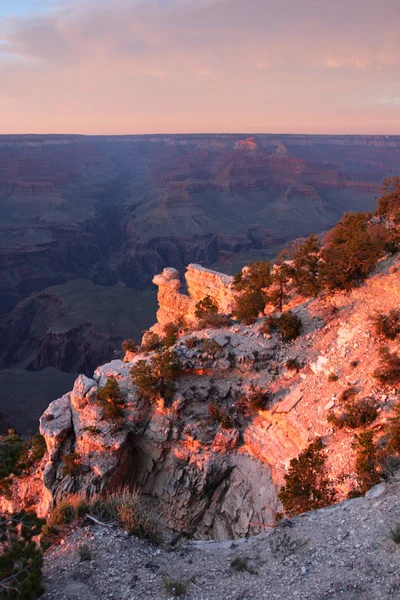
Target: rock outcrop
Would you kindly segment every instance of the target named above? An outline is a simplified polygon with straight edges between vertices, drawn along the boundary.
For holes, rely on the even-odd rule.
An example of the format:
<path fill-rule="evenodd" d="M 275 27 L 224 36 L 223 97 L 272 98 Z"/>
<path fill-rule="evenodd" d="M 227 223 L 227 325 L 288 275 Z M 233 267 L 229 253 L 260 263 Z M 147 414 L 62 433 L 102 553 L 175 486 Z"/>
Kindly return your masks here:
<path fill-rule="evenodd" d="M 277 493 L 289 464 L 315 437 L 323 437 L 327 446 L 327 467 L 331 478 L 338 482 L 338 499 L 344 499 L 355 481 L 353 439 L 354 429 L 333 427 L 327 416 L 341 410 L 341 393 L 352 385 L 358 398 L 373 398 L 378 408 L 377 417 L 371 426 L 378 439 L 399 395 L 395 388 L 386 391 L 379 388 L 372 374 L 379 363 L 379 343 L 372 333 L 370 316 L 377 309 L 388 312 L 399 299 L 400 279 L 399 256 L 381 262 L 375 275 L 362 286 L 347 294 L 338 292 L 333 299 L 292 300 L 291 308 L 302 319 L 302 334 L 293 342 L 286 344 L 275 333 L 265 338 L 258 322 L 248 327 L 237 323 L 221 329 L 203 329 L 185 334 L 172 347 L 182 366 L 173 397 L 168 403 L 160 397 L 151 403 L 139 393 L 129 372 L 138 362 L 152 360 L 153 353 L 127 353 L 124 361 L 116 360 L 97 368 L 92 378 L 79 376 L 71 392 L 50 404 L 40 421 L 40 429 L 45 438 L 48 452 L 38 467 L 27 479 L 16 479 L 13 489 L 15 507 L 36 507 L 40 514 L 46 514 L 50 506 L 71 493 L 93 494 L 129 484 L 139 486 L 147 503 L 159 513 L 170 528 L 204 539 L 238 538 L 261 531 L 273 521 L 274 510 L 278 510 Z M 98 392 L 110 376 L 118 382 L 123 406 L 122 418 L 106 420 Z M 180 292 L 176 272 L 169 269 L 161 282 L 176 295 Z M 267 402 L 261 406 L 251 401 L 256 390 L 267 393 Z M 288 358 L 299 367 L 289 371 Z M 396 350 L 396 341 L 387 343 Z"/>
<path fill-rule="evenodd" d="M 153 283 L 158 286 L 158 300 L 159 308 L 157 312 L 157 324 L 150 330 L 156 333 L 162 333 L 164 326 L 169 323 L 176 323 L 183 319 L 188 326 L 196 326 L 198 320 L 195 314 L 196 310 L 196 304 L 208 296 L 217 304 L 219 312 L 225 314 L 232 314 L 234 307 L 235 292 L 232 288 L 233 277 L 191 263 L 187 268 L 185 275 L 188 294 L 184 294 L 180 291 L 181 285 L 178 270 L 170 267 L 164 269 L 162 273 L 153 277 Z"/>

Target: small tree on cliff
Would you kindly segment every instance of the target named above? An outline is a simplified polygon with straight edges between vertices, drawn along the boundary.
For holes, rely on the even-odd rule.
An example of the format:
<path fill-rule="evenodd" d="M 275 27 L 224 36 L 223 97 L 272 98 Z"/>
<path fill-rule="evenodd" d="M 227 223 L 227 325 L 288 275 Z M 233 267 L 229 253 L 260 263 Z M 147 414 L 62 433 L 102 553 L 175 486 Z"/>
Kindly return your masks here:
<path fill-rule="evenodd" d="M 320 263 L 320 253 L 321 249 L 317 235 L 311 235 L 302 243 L 296 244 L 292 255 L 293 277 L 295 286 L 298 293 L 308 297 L 316 297 L 321 290 L 321 282 L 319 277 Z"/>
<path fill-rule="evenodd" d="M 371 273 L 384 251 L 385 239 L 380 235 L 376 235 L 376 230 L 370 223 L 371 214 L 366 213 L 344 214 L 341 220 L 326 236 L 324 246 L 321 253 L 320 280 L 322 287 L 333 290 L 338 289 L 348 290 L 360 283 Z"/>
<path fill-rule="evenodd" d="M 22 512 L 12 514 L 0 514 L 0 598 L 15 600 L 33 600 L 39 597 L 44 591 L 41 582 L 43 560 L 41 551 L 33 540 L 34 537 L 40 534 L 45 521 L 37 518 L 34 513 Z"/>
<path fill-rule="evenodd" d="M 105 419 L 115 420 L 122 416 L 123 401 L 120 397 L 120 389 L 118 383 L 114 377 L 109 377 L 104 387 L 100 387 L 98 391 L 99 400 L 104 410 L 103 413 Z"/>
<path fill-rule="evenodd" d="M 169 401 L 173 396 L 175 392 L 175 381 L 181 371 L 182 367 L 180 362 L 172 350 L 160 350 L 149 361 L 139 360 L 131 369 L 130 374 L 140 394 L 147 398 L 150 402 L 154 402 L 159 396 Z"/>
<path fill-rule="evenodd" d="M 233 287 L 238 291 L 261 291 L 265 288 L 268 288 L 271 284 L 272 280 L 271 275 L 271 266 L 269 261 L 257 261 L 248 265 L 240 272 L 235 275 L 233 283 Z"/>
<path fill-rule="evenodd" d="M 258 261 L 249 265 L 235 276 L 233 284 L 233 288 L 242 294 L 236 299 L 235 316 L 236 318 L 248 324 L 253 323 L 264 309 L 266 302 L 266 298 L 265 289 L 269 288 L 272 282 L 271 267 L 269 261 Z"/>
<path fill-rule="evenodd" d="M 319 438 L 308 446 L 298 457 L 291 460 L 289 470 L 284 476 L 285 484 L 281 489 L 279 493 L 279 498 L 287 515 L 291 517 L 301 513 L 327 506 L 333 503 L 336 497 L 336 492 L 327 474 L 326 467 L 326 456 L 324 452 L 324 442 Z"/>
<path fill-rule="evenodd" d="M 400 220 L 400 177 L 385 178 L 381 190 L 381 196 L 377 204 L 376 215 L 385 217 L 393 220 L 398 223 Z"/>

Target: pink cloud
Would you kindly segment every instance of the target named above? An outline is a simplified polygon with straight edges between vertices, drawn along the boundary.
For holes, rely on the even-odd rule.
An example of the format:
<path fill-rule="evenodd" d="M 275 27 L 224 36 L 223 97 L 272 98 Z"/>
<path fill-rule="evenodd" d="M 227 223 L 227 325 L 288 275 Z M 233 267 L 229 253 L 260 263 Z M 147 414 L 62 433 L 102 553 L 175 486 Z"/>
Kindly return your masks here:
<path fill-rule="evenodd" d="M 365 103 L 366 97 L 374 98 L 383 86 L 390 97 L 400 97 L 400 45 L 397 38 L 400 27 L 397 0 L 362 0 L 329 2 L 314 0 L 116 0 L 111 3 L 100 0 L 60 0 L 51 10 L 0 23 L 0 79 L 0 106 L 3 131 L 69 131 L 121 133 L 155 131 L 254 131 L 314 131 L 400 133 L 398 122 L 390 104 Z"/>

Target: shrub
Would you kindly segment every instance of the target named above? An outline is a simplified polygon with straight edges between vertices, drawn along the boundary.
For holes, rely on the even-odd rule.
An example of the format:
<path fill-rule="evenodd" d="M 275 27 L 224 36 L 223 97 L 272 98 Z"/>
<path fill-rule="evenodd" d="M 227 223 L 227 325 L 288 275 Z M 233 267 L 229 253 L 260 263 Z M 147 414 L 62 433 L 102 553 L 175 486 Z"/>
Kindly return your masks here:
<path fill-rule="evenodd" d="M 119 491 L 111 494 L 106 498 L 111 511 L 122 526 L 129 534 L 137 536 L 141 538 L 152 538 L 155 534 L 155 525 L 152 517 L 144 508 L 141 501 L 140 492 L 136 489 L 132 490 L 126 487 Z"/>
<path fill-rule="evenodd" d="M 91 560 L 92 556 L 91 548 L 88 543 L 83 543 L 79 546 L 78 550 L 80 561 L 81 562 L 83 562 Z"/>
<path fill-rule="evenodd" d="M 339 378 L 337 374 L 333 372 L 330 372 L 328 376 L 328 381 L 330 382 L 334 382 L 338 380 Z"/>
<path fill-rule="evenodd" d="M 308 511 L 324 507 L 333 503 L 336 498 L 336 493 L 328 476 L 326 470 L 326 457 L 324 453 L 324 445 L 322 439 L 317 439 L 308 446 L 298 457 L 291 460 L 289 470 L 284 476 L 285 484 L 281 489 L 279 493 L 279 499 L 282 504 L 286 514 L 290 517 Z"/>
<path fill-rule="evenodd" d="M 217 422 L 224 429 L 230 429 L 234 427 L 234 423 L 229 415 L 225 410 L 221 410 L 216 404 L 212 403 L 208 405 L 208 412 L 211 419 Z"/>
<path fill-rule="evenodd" d="M 270 401 L 270 395 L 259 387 L 257 387 L 253 384 L 252 384 L 246 398 L 246 403 L 251 409 L 256 410 L 266 410 Z"/>
<path fill-rule="evenodd" d="M 31 450 L 30 459 L 33 464 L 38 462 L 42 459 L 45 454 L 47 450 L 46 442 L 44 436 L 40 434 L 36 434 L 32 437 L 31 444 Z"/>
<path fill-rule="evenodd" d="M 174 579 L 165 574 L 161 577 L 163 577 L 164 588 L 165 592 L 168 597 L 179 597 L 185 595 L 188 589 L 189 585 L 189 581 Z"/>
<path fill-rule="evenodd" d="M 234 314 L 237 319 L 244 322 L 245 324 L 249 325 L 255 322 L 259 316 L 264 310 L 266 302 L 265 294 L 261 291 L 255 290 L 249 290 L 242 293 L 236 300 Z"/>
<path fill-rule="evenodd" d="M 370 224 L 370 214 L 366 213 L 344 214 L 341 220 L 327 235 L 325 239 L 325 244 L 321 252 L 320 278 L 321 286 L 331 290 L 338 289 L 349 290 L 365 280 L 375 267 L 379 259 L 384 254 L 384 241 L 381 236 L 377 235 L 374 226 Z"/>
<path fill-rule="evenodd" d="M 78 476 L 81 472 L 81 456 L 75 452 L 67 455 L 64 455 L 63 460 L 64 465 L 62 469 L 62 475 L 65 476 L 69 475 L 74 476 Z"/>
<path fill-rule="evenodd" d="M 357 392 L 355 387 L 350 385 L 347 389 L 342 392 L 339 398 L 339 401 L 346 403 L 352 400 L 353 400 L 356 395 Z"/>
<path fill-rule="evenodd" d="M 279 332 L 284 340 L 288 341 L 296 339 L 300 335 L 302 324 L 301 319 L 290 311 L 283 313 L 278 317 L 271 316 L 266 319 L 261 329 L 262 333 L 269 334 L 275 330 Z"/>
<path fill-rule="evenodd" d="M 297 372 L 301 370 L 302 369 L 304 365 L 302 363 L 301 364 L 297 358 L 291 358 L 286 361 L 285 365 L 288 370 Z"/>
<path fill-rule="evenodd" d="M 195 337 L 188 337 L 184 342 L 184 346 L 185 344 L 186 348 L 191 349 L 195 348 L 198 344 L 199 343 L 199 339 Z"/>
<path fill-rule="evenodd" d="M 123 341 L 121 346 L 123 351 L 125 352 L 130 351 L 128 352 L 136 353 L 137 351 L 137 347 L 135 343 L 132 339 L 128 339 L 124 341 Z"/>
<path fill-rule="evenodd" d="M 374 431 L 366 431 L 354 436 L 352 447 L 355 450 L 356 456 L 355 468 L 358 488 L 352 490 L 349 495 L 352 497 L 365 494 L 370 489 L 380 481 L 380 475 L 378 469 L 378 462 L 376 448 L 374 442 Z"/>
<path fill-rule="evenodd" d="M 270 261 L 257 261 L 252 263 L 240 272 L 234 277 L 233 287 L 238 291 L 253 291 L 260 292 L 264 289 L 269 287 L 272 282 Z"/>
<path fill-rule="evenodd" d="M 378 416 L 377 405 L 376 401 L 371 398 L 365 398 L 355 402 L 346 404 L 343 412 L 338 416 L 333 413 L 328 414 L 327 420 L 338 428 L 347 427 L 354 429 L 361 427 L 365 427 L 372 423 Z"/>
<path fill-rule="evenodd" d="M 140 360 L 131 369 L 130 374 L 140 394 L 147 398 L 150 402 L 154 402 L 159 396 L 169 401 L 173 396 L 175 392 L 175 382 L 183 367 L 172 350 L 163 350 L 158 352 L 148 361 Z"/>
<path fill-rule="evenodd" d="M 358 360 L 353 360 L 350 362 L 350 366 L 353 368 L 356 368 L 358 366 L 359 362 Z"/>
<path fill-rule="evenodd" d="M 396 453 L 400 453 L 400 402 L 397 402 L 393 407 L 393 413 L 386 426 L 386 432 L 388 436 L 388 443 L 391 449 Z"/>
<path fill-rule="evenodd" d="M 198 326 L 200 329 L 211 328 L 217 329 L 225 327 L 229 327 L 231 324 L 231 319 L 228 315 L 222 314 L 216 314 L 212 313 L 202 318 L 199 322 Z"/>
<path fill-rule="evenodd" d="M 0 494 L 8 496 L 9 494 L 9 481 L 8 479 L 11 474 L 17 475 L 21 475 L 21 469 L 20 460 L 24 446 L 21 437 L 14 430 L 10 429 L 7 435 L 0 435 Z"/>
<path fill-rule="evenodd" d="M 400 177 L 393 177 L 391 178 L 385 178 L 381 190 L 382 194 L 378 202 L 376 212 L 377 216 L 383 216 L 389 218 L 398 219 L 400 208 Z"/>
<path fill-rule="evenodd" d="M 43 558 L 41 550 L 33 540 L 40 534 L 45 522 L 44 520 L 38 519 L 35 513 L 28 513 L 23 511 L 18 513 L 0 515 L 0 597 L 5 599 L 24 600 L 33 600 L 39 597 L 44 591 L 41 583 Z"/>
<path fill-rule="evenodd" d="M 154 351 L 158 349 L 162 346 L 162 343 L 159 336 L 155 333 L 151 332 L 146 335 L 146 339 L 141 348 L 143 351 L 148 352 Z"/>
<path fill-rule="evenodd" d="M 387 347 L 384 347 L 379 350 L 380 356 L 380 367 L 374 371 L 373 375 L 382 385 L 389 386 L 396 386 L 400 381 L 400 357 L 395 353 L 390 352 Z"/>
<path fill-rule="evenodd" d="M 114 421 L 121 418 L 123 414 L 122 410 L 123 402 L 120 396 L 120 390 L 119 385 L 115 378 L 109 377 L 104 387 L 100 387 L 98 391 L 98 395 L 100 403 L 103 408 L 103 419 Z"/>
<path fill-rule="evenodd" d="M 298 293 L 308 297 L 316 297 L 321 290 L 321 283 L 319 275 L 320 263 L 320 244 L 316 235 L 310 235 L 303 243 L 297 244 L 292 254 L 293 272 L 293 277 L 296 289 Z"/>
<path fill-rule="evenodd" d="M 375 331 L 376 335 L 383 337 L 390 340 L 395 340 L 400 333 L 400 310 L 396 309 L 391 309 L 388 314 L 379 313 L 372 317 L 372 321 Z"/>
<path fill-rule="evenodd" d="M 214 358 L 221 349 L 221 346 L 213 339 L 202 339 L 200 345 L 201 352 L 206 353 L 204 354 L 209 354 Z"/>
<path fill-rule="evenodd" d="M 392 527 L 394 528 L 390 528 L 387 537 L 397 544 L 400 544 L 400 522 L 398 522 Z"/>
<path fill-rule="evenodd" d="M 178 339 L 179 327 L 177 324 L 171 322 L 166 324 L 163 328 L 163 332 L 164 336 L 162 341 L 164 348 L 169 348 L 175 344 Z"/>
<path fill-rule="evenodd" d="M 211 296 L 207 296 L 201 300 L 196 304 L 195 309 L 195 314 L 196 318 L 200 319 L 204 319 L 204 318 L 214 314 L 214 315 L 218 313 L 218 305 L 215 300 L 210 297 Z"/>

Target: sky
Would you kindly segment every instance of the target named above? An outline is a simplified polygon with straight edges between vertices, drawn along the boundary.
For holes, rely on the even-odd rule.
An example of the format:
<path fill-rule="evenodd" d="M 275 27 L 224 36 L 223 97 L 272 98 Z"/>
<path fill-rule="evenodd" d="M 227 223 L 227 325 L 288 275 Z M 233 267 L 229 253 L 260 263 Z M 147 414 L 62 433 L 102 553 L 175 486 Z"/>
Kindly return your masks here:
<path fill-rule="evenodd" d="M 400 0 L 0 0 L 0 133 L 71 133 L 106 134 L 233 132 L 264 133 L 400 134 Z"/>

